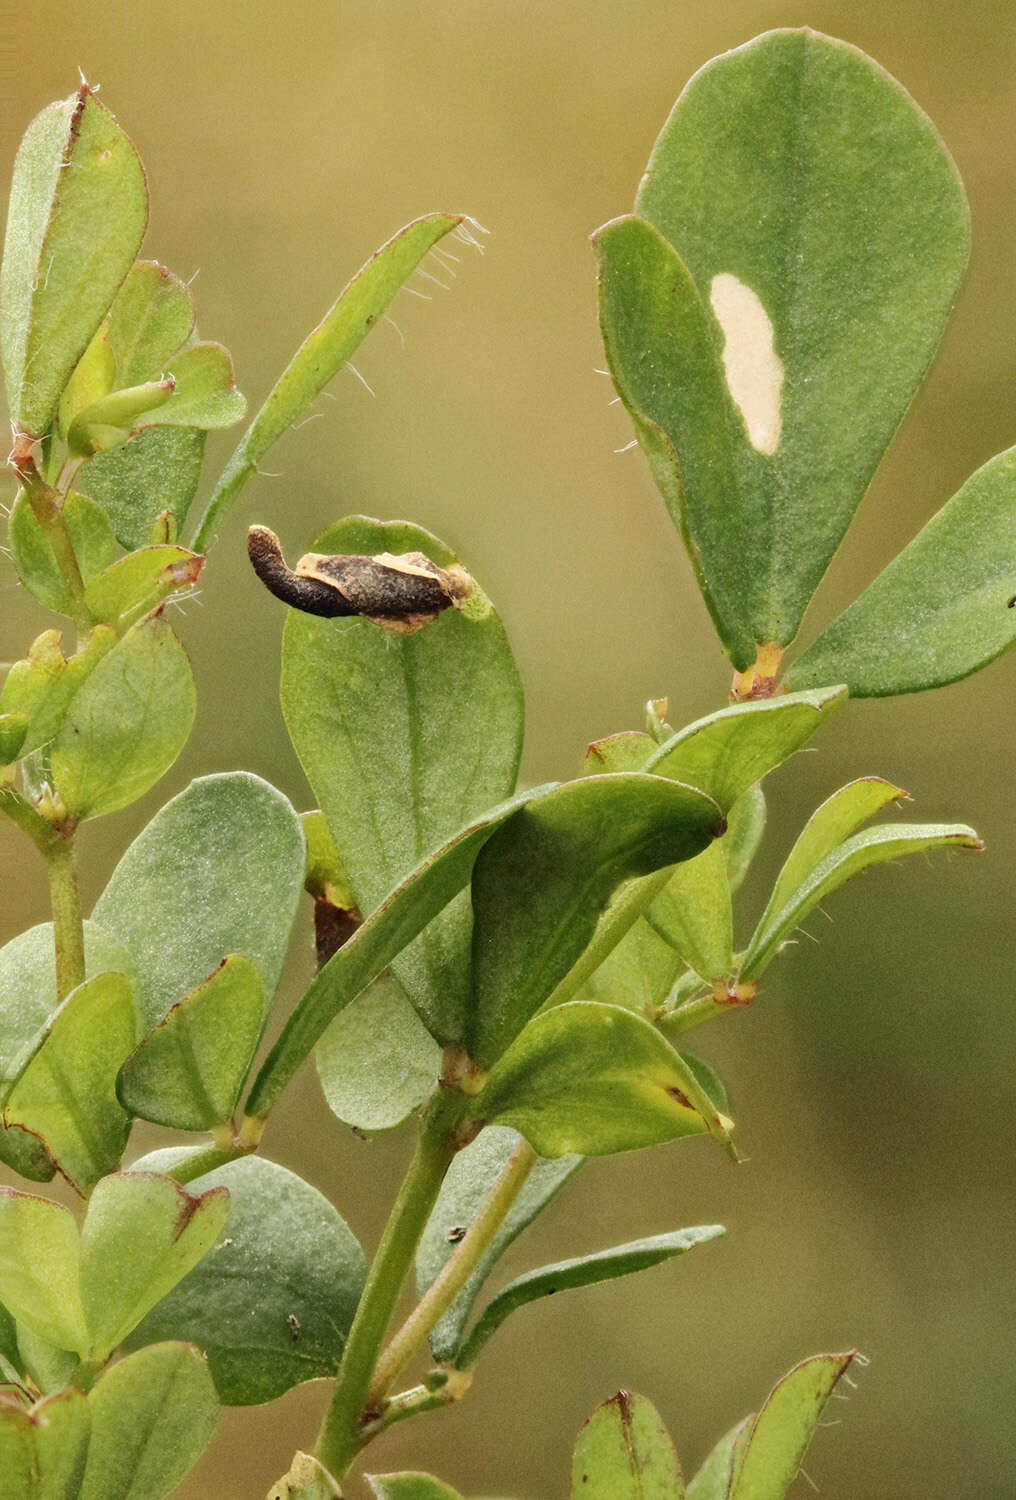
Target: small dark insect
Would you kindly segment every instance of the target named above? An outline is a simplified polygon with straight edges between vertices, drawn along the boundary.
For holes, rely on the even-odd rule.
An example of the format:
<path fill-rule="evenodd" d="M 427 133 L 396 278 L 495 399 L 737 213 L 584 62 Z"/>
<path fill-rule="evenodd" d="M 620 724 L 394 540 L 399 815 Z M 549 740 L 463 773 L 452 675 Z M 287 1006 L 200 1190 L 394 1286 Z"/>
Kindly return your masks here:
<path fill-rule="evenodd" d="M 447 1231 L 447 1240 L 451 1243 L 458 1243 L 464 1238 L 467 1232 L 467 1226 L 458 1225 L 450 1227 Z"/>
<path fill-rule="evenodd" d="M 1011 609 L 1012 608 L 1016 607 L 1016 595 L 1013 595 L 1008 601 L 1007 607 Z"/>
<path fill-rule="evenodd" d="M 299 1342 L 302 1334 L 302 1330 L 300 1322 L 298 1318 L 295 1314 L 291 1313 L 287 1315 L 287 1322 L 289 1326 L 291 1341 L 295 1343 Z"/>
<path fill-rule="evenodd" d="M 252 526 L 248 533 L 248 553 L 254 571 L 270 592 L 294 608 L 326 618 L 360 616 L 389 631 L 412 635 L 448 607 L 458 607 L 473 592 L 473 581 L 462 567 L 441 568 L 422 553 L 338 556 L 306 553 L 292 571 L 286 565 L 278 538 L 265 526 Z"/>

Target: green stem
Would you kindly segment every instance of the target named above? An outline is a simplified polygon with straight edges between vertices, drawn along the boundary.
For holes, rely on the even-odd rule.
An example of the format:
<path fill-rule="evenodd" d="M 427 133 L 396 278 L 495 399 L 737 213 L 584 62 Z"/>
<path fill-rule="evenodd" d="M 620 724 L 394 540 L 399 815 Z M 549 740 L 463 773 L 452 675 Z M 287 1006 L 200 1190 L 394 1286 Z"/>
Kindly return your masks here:
<path fill-rule="evenodd" d="M 314 1455 L 341 1480 L 360 1448 L 361 1424 L 368 1411 L 366 1398 L 378 1353 L 387 1330 L 420 1239 L 449 1166 L 460 1145 L 456 1129 L 469 1101 L 454 1089 L 440 1088 L 432 1099 L 424 1117 L 416 1149 L 372 1265 L 345 1348 L 332 1400 L 321 1428 Z"/>
<path fill-rule="evenodd" d="M 465 1285 L 488 1248 L 535 1164 L 536 1154 L 526 1140 L 522 1139 L 517 1144 L 453 1255 L 448 1260 L 419 1303 L 393 1338 L 378 1361 L 367 1396 L 367 1409 L 379 1409 L 394 1381 L 422 1346 L 428 1335 Z"/>
<path fill-rule="evenodd" d="M 79 894 L 73 837 L 55 837 L 46 853 L 54 931 L 54 942 L 56 961 L 57 997 L 61 1002 L 85 980 L 85 969 L 82 912 Z"/>
<path fill-rule="evenodd" d="M 39 472 L 32 454 L 30 440 L 20 435 L 16 440 L 11 462 L 29 500 L 36 520 L 45 533 L 52 549 L 71 606 L 70 613 L 79 630 L 88 629 L 93 622 L 84 604 L 84 583 L 63 510 L 64 495 L 45 481 Z"/>
<path fill-rule="evenodd" d="M 0 808 L 32 841 L 44 857 L 48 857 L 49 849 L 55 836 L 51 823 L 41 815 L 15 787 L 8 785 L 0 788 Z"/>
<path fill-rule="evenodd" d="M 461 1399 L 471 1382 L 471 1375 L 452 1370 L 447 1384 L 432 1389 L 425 1385 L 414 1387 L 390 1398 L 381 1414 L 363 1428 L 361 1446 L 365 1446 L 391 1427 L 410 1417 L 447 1406 Z"/>

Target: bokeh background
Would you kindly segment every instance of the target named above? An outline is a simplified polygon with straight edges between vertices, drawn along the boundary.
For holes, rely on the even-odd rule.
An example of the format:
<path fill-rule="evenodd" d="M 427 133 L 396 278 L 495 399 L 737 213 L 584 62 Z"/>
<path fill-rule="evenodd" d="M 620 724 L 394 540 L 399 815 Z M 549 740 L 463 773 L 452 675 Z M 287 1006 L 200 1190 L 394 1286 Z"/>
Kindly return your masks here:
<path fill-rule="evenodd" d="M 201 330 L 233 349 L 241 385 L 255 403 L 356 266 L 403 222 L 433 207 L 468 211 L 490 230 L 483 257 L 465 252 L 450 291 L 418 276 L 356 359 L 375 395 L 346 373 L 310 422 L 285 438 L 232 515 L 182 626 L 202 691 L 198 728 L 180 764 L 144 802 L 85 832 L 87 895 L 98 894 L 121 849 L 167 796 L 198 774 L 246 765 L 307 806 L 310 797 L 284 735 L 275 692 L 282 612 L 248 574 L 242 542 L 248 521 L 267 522 L 296 554 L 325 522 L 351 511 L 418 520 L 455 545 L 500 605 L 529 691 L 528 779 L 572 776 L 587 740 L 639 722 L 645 698 L 668 693 L 675 724 L 722 705 L 729 677 L 682 551 L 637 451 L 622 452 L 631 430 L 602 373 L 588 232 L 628 207 L 652 141 L 683 81 L 712 55 L 775 25 L 806 23 L 861 45 L 899 77 L 938 124 L 968 184 L 975 234 L 972 268 L 934 371 L 900 433 L 806 623 L 806 636 L 845 604 L 980 462 L 1015 441 L 1016 18 L 1010 4 L 982 0 L 814 1 L 808 6 L 700 0 L 369 0 L 232 0 L 75 4 L 36 0 L 31 9 L 8 7 L 0 149 L 5 172 L 31 115 L 75 86 L 80 65 L 138 144 L 154 203 L 146 251 L 194 282 Z M 713 1441 L 799 1356 L 857 1344 L 872 1361 L 806 1464 L 824 1498 L 1001 1496 L 1013 1494 L 1013 956 L 1015 662 L 934 695 L 850 706 L 809 752 L 771 778 L 768 840 L 742 896 L 745 931 L 803 817 L 843 780 L 877 772 L 911 789 L 918 818 L 964 817 L 984 834 L 987 854 L 916 859 L 848 886 L 768 978 L 757 1006 L 703 1035 L 702 1047 L 730 1082 L 744 1166 L 698 1142 L 590 1164 L 505 1263 L 508 1270 L 687 1223 L 725 1222 L 725 1241 L 617 1287 L 587 1290 L 519 1314 L 497 1338 L 463 1407 L 396 1431 L 372 1455 L 373 1468 L 427 1467 L 465 1491 L 543 1500 L 566 1494 L 570 1444 L 584 1416 L 621 1384 L 649 1395 L 671 1426 L 690 1473 Z M 272 1127 L 267 1149 L 327 1192 L 368 1246 L 375 1242 L 409 1142 L 405 1133 L 361 1143 L 331 1121 L 308 1068 Z M 325 1391 L 310 1385 L 265 1410 L 229 1413 L 212 1451 L 180 1493 L 189 1500 L 252 1500 L 285 1469 L 294 1445 L 310 1445 Z M 46 915 L 41 863 L 2 828 L 4 938 Z M 50 623 L 3 568 L 6 656 Z M 304 933 L 281 1008 L 291 1005 L 310 969 Z M 210 476 L 231 447 L 228 435 L 211 444 Z"/>

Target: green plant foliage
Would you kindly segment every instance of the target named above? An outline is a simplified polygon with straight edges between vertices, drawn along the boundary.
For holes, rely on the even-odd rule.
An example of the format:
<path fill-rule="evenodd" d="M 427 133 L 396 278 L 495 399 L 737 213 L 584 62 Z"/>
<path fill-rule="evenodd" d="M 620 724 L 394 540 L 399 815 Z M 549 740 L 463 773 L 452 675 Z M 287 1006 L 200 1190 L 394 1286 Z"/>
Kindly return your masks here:
<path fill-rule="evenodd" d="M 834 1388 L 856 1356 L 852 1352 L 815 1356 L 798 1364 L 772 1389 L 746 1437 L 729 1500 L 783 1500 L 797 1475 L 822 1413 Z"/>
<path fill-rule="evenodd" d="M 249 426 L 219 478 L 193 542 L 195 551 L 207 550 L 223 514 L 277 438 L 283 434 L 346 363 L 420 261 L 437 242 L 464 221 L 461 215 L 431 214 L 411 222 L 382 246 L 351 280 L 319 325 L 307 336 Z"/>
<path fill-rule="evenodd" d="M 875 864 L 893 860 L 905 854 L 937 847 L 952 847 L 979 850 L 984 848 L 975 832 L 965 825 L 937 825 L 879 825 L 848 838 L 815 866 L 782 908 L 772 913 L 756 931 L 741 962 L 740 975 L 742 981 L 755 980 L 771 962 L 781 943 L 798 927 L 805 916 L 829 894 L 853 875 Z"/>
<path fill-rule="evenodd" d="M 195 582 L 201 567 L 201 560 L 186 549 L 175 545 L 144 547 L 128 554 L 92 578 L 85 588 L 84 601 L 86 609 L 96 620 L 114 622 L 127 613 L 145 605 L 153 607 L 174 592 L 190 586 Z"/>
<path fill-rule="evenodd" d="M 27 930 L 0 949 L 0 1108 L 6 1108 L 11 1092 L 42 1046 L 58 1004 L 52 923 L 45 923 Z M 25 1176 L 44 1181 L 54 1176 L 55 1164 L 41 1142 L 17 1126 L 0 1128 L 0 1158 Z M 84 923 L 85 972 L 89 979 L 111 970 L 130 971 L 130 961 L 123 947 L 94 923 Z"/>
<path fill-rule="evenodd" d="M 518 794 L 462 830 L 418 866 L 327 963 L 309 987 L 258 1074 L 246 1105 L 251 1115 L 265 1114 L 298 1066 L 309 1055 L 335 1016 L 371 983 L 469 881 L 478 852 L 497 829 L 531 799 L 545 795 L 548 788 L 542 787 Z"/>
<path fill-rule="evenodd" d="M 685 534 L 721 635 L 739 670 L 749 666 L 760 643 L 788 644 L 934 352 L 968 255 L 968 214 L 959 176 L 931 124 L 898 84 L 854 47 L 804 29 L 772 31 L 706 65 L 685 88 L 656 144 L 635 205 L 640 216 L 600 231 L 604 331 L 614 380 L 631 410 L 674 518 Z"/>
<path fill-rule="evenodd" d="M 21 492 L 11 512 L 9 536 L 14 563 L 23 584 L 34 597 L 47 608 L 62 614 L 72 613 L 72 606 L 49 537 L 36 519 L 27 496 Z M 83 580 L 86 584 L 116 560 L 118 553 L 116 539 L 105 510 L 92 499 L 72 490 L 64 501 L 63 514 Z"/>
<path fill-rule="evenodd" d="M 319 1078 L 330 1109 L 342 1122 L 364 1131 L 388 1130 L 402 1123 L 434 1091 L 441 1067 L 441 1049 L 424 1027 L 404 990 L 390 971 L 385 971 L 333 1020 L 318 1043 L 315 1056 Z"/>
<path fill-rule="evenodd" d="M 164 1500 L 192 1467 L 210 1441 L 217 1424 L 219 1404 L 206 1363 L 197 1351 L 185 1344 L 165 1343 L 134 1353 L 107 1370 L 87 1396 L 92 1421 L 87 1465 L 78 1500 Z"/>
<path fill-rule="evenodd" d="M 89 1442 L 90 1416 L 88 1403 L 83 1392 L 71 1387 L 28 1407 L 0 1397 L 0 1500 L 73 1500 L 79 1493 Z"/>
<path fill-rule="evenodd" d="M 790 694 L 774 699 L 739 703 L 694 722 L 663 743 L 647 761 L 645 769 L 655 775 L 681 781 L 710 795 L 725 813 L 761 779 L 804 745 L 831 714 L 846 704 L 847 690 L 840 686 Z"/>
<path fill-rule="evenodd" d="M 246 409 L 246 400 L 236 388 L 231 357 L 225 347 L 215 342 L 200 342 L 187 347 L 173 357 L 171 373 L 177 384 L 168 401 L 143 413 L 143 426 L 165 425 L 213 430 L 230 426 L 241 419 Z"/>
<path fill-rule="evenodd" d="M 101 1177 L 117 1168 L 129 1135 L 130 1119 L 116 1097 L 115 1080 L 120 1065 L 136 1041 L 136 1021 L 130 982 L 123 973 L 104 973 L 79 986 L 51 1017 L 37 1050 L 7 1096 L 3 1115 L 5 1126 L 23 1129 L 38 1138 L 51 1161 L 79 1192 L 86 1193 Z"/>
<path fill-rule="evenodd" d="M 335 1374 L 365 1277 L 365 1261 L 359 1245 L 337 1212 L 317 1190 L 274 1162 L 252 1157 L 226 1165 L 195 1180 L 191 1188 L 229 1196 L 229 1214 L 220 1243 L 145 1319 L 127 1341 L 135 1348 L 166 1339 L 185 1339 L 204 1351 L 221 1401 L 230 1405 L 258 1404 L 273 1399 L 303 1381 Z"/>
<path fill-rule="evenodd" d="M 651 1013 L 662 1004 L 684 968 L 684 960 L 679 952 L 653 930 L 645 919 L 639 918 L 628 929 L 623 936 L 577 990 L 575 998 L 594 1000 L 628 1009 L 642 1016 Z M 691 867 L 697 862 L 689 861 Z"/>
<path fill-rule="evenodd" d="M 48 630 L 33 643 L 26 658 L 14 663 L 6 676 L 0 696 L 0 708 L 8 708 L 27 716 L 26 734 L 18 753 L 26 755 L 48 744 L 55 736 L 72 701 L 80 687 L 98 663 L 116 643 L 116 632 L 107 626 L 97 626 L 74 655 L 65 659 L 61 646 L 61 632 Z"/>
<path fill-rule="evenodd" d="M 493 1297 L 470 1332 L 456 1359 L 458 1368 L 467 1368 L 473 1364 L 488 1340 L 510 1314 L 520 1307 L 561 1290 L 583 1287 L 619 1278 L 661 1263 L 723 1234 L 723 1226 L 700 1226 L 638 1240 L 600 1252 L 570 1259 L 534 1270 L 512 1280 Z"/>
<path fill-rule="evenodd" d="M 242 954 L 230 954 L 206 981 L 176 1004 L 123 1064 L 116 1090 L 125 1109 L 142 1118 L 181 1130 L 210 1130 L 232 1117 L 261 1035 L 265 1011 L 264 988 L 256 965 Z"/>
<path fill-rule="evenodd" d="M 455 1249 L 457 1231 L 468 1228 L 521 1138 L 515 1130 L 496 1126 L 485 1128 L 476 1140 L 456 1156 L 444 1180 L 415 1257 L 417 1290 L 422 1295 L 434 1281 Z M 463 1289 L 430 1334 L 430 1346 L 435 1359 L 444 1362 L 455 1360 L 476 1296 L 497 1262 L 517 1237 L 554 1198 L 582 1164 L 582 1157 L 573 1155 L 536 1163 Z"/>
<path fill-rule="evenodd" d="M 873 697 L 933 689 L 972 674 L 995 659 L 1016 640 L 1016 611 L 1008 607 L 1016 572 L 1016 451 L 1012 448 L 985 463 L 863 593 L 787 670 L 787 683 L 797 688 L 835 679 L 847 683 L 853 697 Z"/>
<path fill-rule="evenodd" d="M 42 111 L 26 132 L 15 166 L 0 286 L 0 335 L 11 416 L 16 425 L 36 437 L 48 432 L 62 391 L 131 266 L 144 233 L 149 211 L 143 169 L 128 138 L 84 83 L 77 94 Z"/>
<path fill-rule="evenodd" d="M 742 1460 L 745 1447 L 750 1436 L 755 1414 L 751 1414 L 733 1427 L 713 1448 L 703 1464 L 687 1487 L 686 1500 L 730 1500 L 734 1479 Z"/>
<path fill-rule="evenodd" d="M 647 1399 L 621 1391 L 597 1408 L 578 1435 L 572 1459 L 571 1500 L 684 1500 L 684 1487 L 677 1456 L 659 1414 Z"/>
<path fill-rule="evenodd" d="M 170 768 L 186 742 L 195 716 L 196 697 L 188 656 L 171 626 L 157 613 L 136 623 L 98 663 L 77 692 L 59 728 L 49 756 L 54 785 L 69 814 L 78 821 L 115 811 L 138 799 Z"/>
<path fill-rule="evenodd" d="M 465 1043 L 472 1057 L 487 1065 L 499 1057 L 585 950 L 613 891 L 623 882 L 695 856 L 723 829 L 714 801 L 694 789 L 658 778 L 629 773 L 586 778 L 564 785 L 523 809 L 490 841 L 477 861 L 472 883 L 474 1000 Z"/>
<path fill-rule="evenodd" d="M 761 786 L 756 784 L 741 795 L 733 805 L 728 815 L 727 831 L 720 843 L 726 862 L 728 883 L 732 894 L 739 888 L 750 866 L 764 833 L 766 820 L 766 801 Z"/>
<path fill-rule="evenodd" d="M 553 1158 L 570 1153 L 600 1155 L 649 1146 L 712 1129 L 725 1138 L 731 1122 L 720 1120 L 685 1061 L 651 1024 L 627 1010 L 583 1001 L 560 1006 L 533 1020 L 494 1067 L 485 1086 L 471 1106 L 478 1118 L 509 1125 L 521 1132 L 540 1155 Z"/>
<path fill-rule="evenodd" d="M 155 540 L 172 540 L 183 527 L 200 481 L 206 436 L 205 432 L 191 427 L 146 427 L 122 447 L 95 456 L 83 471 L 80 482 L 107 515 L 122 546 L 135 549 Z M 168 535 L 153 535 L 162 516 L 168 516 L 172 529 Z"/>
<path fill-rule="evenodd" d="M 283 649 L 282 701 L 287 727 L 334 840 L 360 911 L 371 914 L 399 881 L 455 831 L 514 791 L 523 731 L 522 690 L 503 628 L 478 584 L 462 609 L 450 609 L 413 635 L 399 635 L 364 619 L 328 620 L 289 610 Z M 470 908 L 465 896 L 436 918 L 394 968 L 432 1033 L 442 1042 L 462 1037 L 469 996 Z M 352 517 L 318 536 L 312 551 L 325 554 L 423 554 L 444 568 L 459 561 L 442 543 L 419 527 Z"/>
<path fill-rule="evenodd" d="M 168 1178 L 143 1172 L 107 1175 L 93 1189 L 81 1231 L 80 1262 L 81 1293 L 92 1357 L 107 1358 L 138 1322 L 198 1263 L 219 1237 L 229 1210 L 229 1193 L 214 1183 L 195 1195 Z"/>
<path fill-rule="evenodd" d="M 365 1475 L 377 1500 L 462 1500 L 460 1493 L 441 1481 L 425 1473 L 410 1471 L 385 1475 Z"/>
<path fill-rule="evenodd" d="M 295 1455 L 289 1472 L 270 1489 L 267 1500 L 341 1500 L 341 1493 L 338 1484 L 319 1461 L 309 1454 L 299 1451 Z"/>
<path fill-rule="evenodd" d="M 138 977 L 139 1004 L 146 1030 L 161 1022 L 168 1010 L 211 976 L 228 954 L 243 954 L 255 964 L 263 980 L 266 1007 L 275 994 L 303 884 L 304 842 L 298 818 L 287 799 L 258 776 L 241 772 L 199 778 L 157 814 L 122 857 L 94 910 L 94 921 L 117 937 L 131 955 Z"/>
<path fill-rule="evenodd" d="M 134 264 L 112 302 L 101 336 L 112 357 L 115 388 L 122 389 L 156 379 L 167 369 L 172 358 L 190 338 L 194 327 L 194 307 L 188 286 L 165 267 L 153 261 L 139 261 Z"/>
<path fill-rule="evenodd" d="M 726 860 L 722 850 L 723 840 L 719 839 L 695 859 L 677 867 L 671 879 L 647 909 L 646 920 L 651 928 L 680 955 L 684 963 L 707 981 L 730 974 L 733 958 L 733 922 Z"/>
<path fill-rule="evenodd" d="M 84 1354 L 90 1341 L 79 1281 L 80 1248 L 77 1223 L 68 1209 L 49 1200 L 0 1186 L 0 1296 L 9 1312 L 35 1334 L 59 1348 Z"/>

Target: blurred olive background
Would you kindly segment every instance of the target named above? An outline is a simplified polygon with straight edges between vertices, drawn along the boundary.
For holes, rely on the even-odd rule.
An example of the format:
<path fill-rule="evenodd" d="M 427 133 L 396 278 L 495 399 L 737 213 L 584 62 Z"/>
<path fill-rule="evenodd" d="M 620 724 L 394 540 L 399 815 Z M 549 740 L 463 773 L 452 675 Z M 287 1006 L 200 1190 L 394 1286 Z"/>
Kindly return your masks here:
<path fill-rule="evenodd" d="M 197 729 L 181 763 L 144 802 L 84 833 L 87 897 L 97 894 L 123 847 L 163 800 L 195 775 L 246 765 L 307 806 L 310 797 L 284 734 L 275 694 L 282 610 L 251 578 L 242 545 L 248 521 L 274 526 L 292 557 L 324 523 L 350 511 L 418 520 L 456 546 L 501 606 L 529 693 L 528 779 L 572 776 L 588 739 L 639 723 L 645 698 L 669 693 L 674 724 L 723 705 L 729 677 L 679 543 L 637 451 L 622 452 L 632 430 L 602 373 L 588 232 L 629 207 L 651 143 L 683 81 L 709 57 L 771 26 L 804 22 L 857 43 L 897 75 L 938 124 L 965 177 L 975 222 L 973 264 L 934 372 L 907 420 L 805 625 L 808 636 L 857 592 L 977 465 L 1016 439 L 1013 344 L 1016 333 L 1016 21 L 1007 2 L 902 0 L 894 6 L 645 0 L 384 0 L 75 5 L 38 0 L 9 33 L 2 124 L 4 170 L 30 117 L 87 73 L 141 150 L 153 197 L 146 251 L 194 282 L 201 331 L 232 348 L 241 385 L 255 404 L 356 266 L 403 222 L 434 207 L 468 211 L 491 231 L 483 257 L 465 250 L 449 291 L 418 275 L 356 359 L 375 396 L 348 372 L 276 451 L 228 521 L 182 628 L 202 691 Z M 802 818 L 843 780 L 877 772 L 911 789 L 918 818 L 964 817 L 987 839 L 985 856 L 940 856 L 877 872 L 841 892 L 769 976 L 758 1005 L 704 1033 L 702 1047 L 729 1081 L 745 1164 L 736 1169 L 701 1142 L 590 1164 L 506 1262 L 508 1270 L 688 1223 L 725 1222 L 728 1238 L 670 1267 L 524 1311 L 500 1333 L 463 1407 L 399 1429 L 371 1454 L 372 1468 L 427 1467 L 464 1490 L 545 1500 L 565 1494 L 571 1441 L 591 1407 L 624 1383 L 660 1406 L 691 1473 L 710 1444 L 799 1356 L 857 1344 L 872 1361 L 806 1464 L 825 1498 L 994 1496 L 1013 1493 L 1013 1060 L 1014 662 L 932 696 L 850 706 L 809 752 L 771 778 L 768 840 L 742 896 L 746 931 Z M 331 1122 L 308 1068 L 272 1124 L 267 1150 L 321 1186 L 372 1247 L 409 1145 L 406 1133 L 362 1143 Z M 252 1500 L 284 1470 L 294 1445 L 310 1445 L 326 1393 L 310 1385 L 268 1409 L 227 1414 L 217 1444 L 181 1493 L 192 1500 Z M 3 828 L 4 938 L 46 915 L 41 862 Z M 50 623 L 3 565 L 8 657 Z M 308 932 L 301 933 L 283 1009 L 309 974 Z M 210 448 L 210 479 L 233 440 L 221 435 Z"/>

